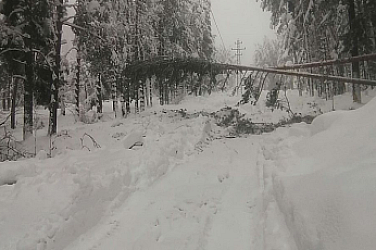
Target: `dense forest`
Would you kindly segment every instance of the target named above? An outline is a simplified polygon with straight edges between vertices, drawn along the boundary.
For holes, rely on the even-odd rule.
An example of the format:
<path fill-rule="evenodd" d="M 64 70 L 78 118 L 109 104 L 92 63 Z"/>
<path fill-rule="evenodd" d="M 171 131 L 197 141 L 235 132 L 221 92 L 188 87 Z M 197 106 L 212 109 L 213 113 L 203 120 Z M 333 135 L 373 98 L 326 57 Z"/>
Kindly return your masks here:
<path fill-rule="evenodd" d="M 44 105 L 50 109 L 49 134 L 55 134 L 57 130 L 57 110 L 60 105 L 64 114 L 64 104 L 61 100 L 70 99 L 76 106 L 76 115 L 80 114 L 83 105 L 96 106 L 98 113 L 102 112 L 102 98 L 113 98 L 115 110 L 117 106 L 116 101 L 120 95 L 122 103 L 122 114 L 129 112 L 129 102 L 143 98 L 138 96 L 151 94 L 150 86 L 151 80 L 141 79 L 136 83 L 129 82 L 123 73 L 126 65 L 133 62 L 156 59 L 193 58 L 211 60 L 214 50 L 211 29 L 211 7 L 210 0 L 92 0 L 78 0 L 74 2 L 63 0 L 1 0 L 0 5 L 0 59 L 2 106 L 11 111 L 10 119 L 13 129 L 15 125 L 15 115 L 17 107 L 24 105 L 24 139 L 33 133 L 33 113 L 36 105 Z M 68 61 L 66 55 L 62 53 L 62 46 L 65 42 L 62 35 L 64 26 L 70 26 L 75 34 L 73 46 L 68 53 L 76 51 L 75 62 Z M 74 15 L 68 14 L 72 8 L 74 9 Z M 74 96 L 69 99 L 64 95 Z M 85 93 L 82 98 L 83 88 Z"/>
<path fill-rule="evenodd" d="M 210 0 L 78 0 L 74 1 L 60 0 L 0 0 L 0 76 L 1 106 L 10 112 L 11 127 L 15 129 L 17 109 L 22 110 L 24 115 L 24 139 L 33 133 L 35 107 L 40 104 L 50 109 L 49 135 L 56 134 L 58 107 L 64 115 L 66 103 L 74 107 L 74 112 L 77 117 L 93 107 L 101 114 L 103 100 L 111 98 L 115 115 L 126 116 L 130 111 L 130 103 L 134 101 L 136 112 L 152 104 L 152 93 L 157 89 L 161 104 L 168 103 L 176 96 L 179 88 L 187 91 L 187 86 L 178 86 L 180 82 L 190 82 L 190 93 L 200 94 L 205 92 L 205 75 L 183 69 L 164 69 L 153 75 L 125 75 L 127 65 L 148 61 L 193 59 L 211 61 L 224 56 L 223 62 L 228 62 L 227 50 L 215 52 L 212 33 Z M 256 65 L 272 67 L 291 64 L 300 64 L 355 57 L 376 52 L 376 3 L 371 0 L 335 0 L 331 1 L 315 0 L 260 0 L 261 9 L 271 13 L 271 25 L 277 33 L 277 40 L 266 40 L 255 53 Z M 327 99 L 351 90 L 354 102 L 362 102 L 361 90 L 367 87 L 331 81 L 257 73 L 245 79 L 246 101 L 250 96 L 251 89 L 258 96 L 265 84 L 271 90 L 278 91 L 282 88 L 298 88 L 301 95 L 304 91 Z M 307 69 L 312 73 L 356 78 L 375 79 L 376 65 L 372 60 Z M 66 52 L 62 53 L 62 47 L 66 42 L 63 38 L 63 26 L 69 26 L 74 32 L 73 46 Z M 206 91 L 211 92 L 214 78 L 209 74 L 210 79 L 206 85 Z M 74 54 L 73 60 L 68 58 L 68 54 Z M 255 79 L 260 87 L 253 86 Z"/>
<path fill-rule="evenodd" d="M 266 40 L 256 52 L 255 60 L 258 65 L 278 66 L 288 63 L 299 64 L 355 57 L 376 52 L 376 2 L 372 0 L 333 0 L 329 1 L 319 0 L 261 0 L 261 6 L 264 10 L 272 13 L 271 24 L 277 32 L 277 40 Z M 310 71 L 315 73 L 350 77 L 357 78 L 375 79 L 376 65 L 374 61 L 367 62 L 355 62 L 350 65 L 342 65 L 327 67 L 314 68 Z M 313 96 L 316 92 L 319 96 L 328 96 L 342 93 L 347 90 L 345 84 L 329 82 L 319 82 L 315 80 L 307 80 L 299 79 L 297 84 L 300 90 L 308 90 Z M 354 102 L 361 102 L 361 86 L 355 85 L 351 87 Z M 290 85 L 294 81 L 288 81 Z"/>

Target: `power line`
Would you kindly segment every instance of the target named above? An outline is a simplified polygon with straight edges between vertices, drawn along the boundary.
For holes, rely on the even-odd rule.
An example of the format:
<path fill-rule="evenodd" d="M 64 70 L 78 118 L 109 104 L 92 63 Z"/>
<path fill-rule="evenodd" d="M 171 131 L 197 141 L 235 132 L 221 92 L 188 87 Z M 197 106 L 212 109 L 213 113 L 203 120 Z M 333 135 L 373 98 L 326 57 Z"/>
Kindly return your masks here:
<path fill-rule="evenodd" d="M 278 69 L 285 70 L 296 69 L 300 69 L 311 68 L 328 66 L 335 65 L 339 65 L 346 64 L 354 62 L 358 62 L 367 61 L 372 62 L 376 60 L 376 53 L 371 53 L 373 54 L 369 54 L 342 59 L 337 59 L 324 61 L 318 62 L 312 62 L 300 64 L 295 64 L 287 66 L 280 66 L 275 68 Z"/>
<path fill-rule="evenodd" d="M 264 72 L 273 74 L 291 76 L 311 78 L 315 79 L 324 80 L 335 81 L 347 83 L 359 84 L 371 86 L 376 86 L 376 81 L 374 80 L 358 78 L 352 78 L 337 76 L 330 75 L 316 74 L 305 72 L 299 72 L 287 70 L 283 70 L 276 68 L 269 68 L 254 66 L 247 66 L 234 64 L 222 63 L 214 63 L 209 61 L 193 59 L 177 59 L 173 60 L 169 59 L 170 60 L 153 60 L 155 61 L 148 60 L 139 62 L 135 62 L 129 65 L 127 69 L 130 75 L 134 72 L 141 70 L 146 66 L 151 72 L 155 72 L 154 68 L 160 69 L 161 66 L 165 67 L 165 69 L 177 69 L 180 67 L 186 67 L 193 64 L 200 66 L 195 68 L 206 69 L 210 69 L 210 66 L 214 67 L 217 72 L 222 72 L 226 73 L 230 71 L 253 71 Z M 168 67 L 173 65 L 177 67 Z"/>
<path fill-rule="evenodd" d="M 213 12 L 210 8 L 210 11 L 212 15 L 215 25 L 219 34 L 220 38 L 221 39 L 224 50 L 227 51 L 224 41 L 218 26 Z"/>

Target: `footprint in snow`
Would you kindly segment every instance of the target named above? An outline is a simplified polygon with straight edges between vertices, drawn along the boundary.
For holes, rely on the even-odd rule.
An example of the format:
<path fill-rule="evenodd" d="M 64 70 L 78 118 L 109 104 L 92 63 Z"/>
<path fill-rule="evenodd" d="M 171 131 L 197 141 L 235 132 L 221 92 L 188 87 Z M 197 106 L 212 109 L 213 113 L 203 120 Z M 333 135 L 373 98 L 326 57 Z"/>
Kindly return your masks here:
<path fill-rule="evenodd" d="M 218 175 L 217 177 L 219 182 L 222 183 L 224 180 L 229 178 L 229 173 L 224 174 L 226 175 Z"/>

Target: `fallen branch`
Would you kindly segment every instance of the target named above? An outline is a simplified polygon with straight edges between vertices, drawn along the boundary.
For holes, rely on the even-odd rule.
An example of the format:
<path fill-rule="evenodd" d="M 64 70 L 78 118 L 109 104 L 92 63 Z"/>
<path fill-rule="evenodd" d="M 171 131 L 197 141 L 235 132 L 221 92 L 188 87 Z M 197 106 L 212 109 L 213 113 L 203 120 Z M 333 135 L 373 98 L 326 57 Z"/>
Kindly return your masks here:
<path fill-rule="evenodd" d="M 0 126 L 4 125 L 9 119 L 11 116 L 11 114 L 9 114 L 5 119 L 5 120 L 0 123 Z"/>
<path fill-rule="evenodd" d="M 101 147 L 94 138 L 90 135 L 86 133 L 85 132 L 81 138 L 80 138 L 82 149 L 85 148 L 86 148 L 90 151 L 91 151 L 85 144 L 84 146 L 84 142 L 85 136 L 89 137 L 92 141 L 94 147 L 97 148 L 101 148 Z"/>
<path fill-rule="evenodd" d="M 287 96 L 287 91 L 285 86 L 284 94 L 285 92 L 285 96 L 288 106 L 288 111 L 293 117 L 294 114 L 291 109 L 290 103 L 289 100 Z"/>
<path fill-rule="evenodd" d="M 65 109 L 72 113 L 75 121 L 74 123 L 76 124 L 78 120 L 79 119 L 76 119 L 79 118 L 79 114 L 76 114 L 75 111 L 74 111 L 70 109 Z M 75 117 L 77 116 L 77 118 Z"/>
<path fill-rule="evenodd" d="M 16 148 L 15 139 L 11 133 L 12 132 L 5 132 L 5 136 L 1 138 L 0 139 L 0 155 L 4 155 L 6 157 L 1 157 L 0 161 L 1 160 L 16 160 L 21 157 L 26 158 L 34 157 L 36 155 L 35 154 L 27 152 L 28 151 L 21 151 Z"/>
<path fill-rule="evenodd" d="M 22 152 L 13 147 L 9 146 L 1 146 L 1 149 L 4 149 L 9 151 L 13 151 L 15 154 L 25 158 L 28 158 L 28 156 L 35 156 L 35 154 L 27 152 L 26 151 Z M 10 155 L 8 152 L 8 156 Z M 9 157 L 8 160 L 10 160 Z"/>

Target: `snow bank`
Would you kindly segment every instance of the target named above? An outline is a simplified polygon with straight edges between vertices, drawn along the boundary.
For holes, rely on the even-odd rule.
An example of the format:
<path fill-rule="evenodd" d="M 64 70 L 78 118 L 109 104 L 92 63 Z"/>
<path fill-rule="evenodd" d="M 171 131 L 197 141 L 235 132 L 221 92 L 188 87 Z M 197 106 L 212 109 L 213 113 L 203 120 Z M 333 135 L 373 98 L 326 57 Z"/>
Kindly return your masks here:
<path fill-rule="evenodd" d="M 143 139 L 144 133 L 139 131 L 133 131 L 133 132 L 124 138 L 122 142 L 124 146 L 125 149 L 130 149 L 138 144 L 142 145 L 143 143 Z"/>
<path fill-rule="evenodd" d="M 1 167 L 0 174 L 0 186 L 7 185 L 11 185 L 16 184 L 18 180 L 22 179 L 22 178 L 35 176 L 37 174 L 35 165 L 32 165 L 23 163 L 19 164 L 15 164 L 13 161 L 12 163 L 8 163 L 7 165 Z"/>
<path fill-rule="evenodd" d="M 146 188 L 175 167 L 177 163 L 187 160 L 195 150 L 196 145 L 206 136 L 210 136 L 208 129 L 208 122 L 201 117 L 182 122 L 172 121 L 165 117 L 162 123 L 157 116 L 141 116 L 133 120 L 124 120 L 124 124 L 113 127 L 111 122 L 83 126 L 79 125 L 74 127 L 55 139 L 54 145 L 59 148 L 59 152 L 54 158 L 43 160 L 43 157 L 16 162 L 6 162 L 0 163 L 0 249 L 28 250 L 33 249 L 62 249 L 100 222 L 104 216 L 112 213 L 132 194 L 134 190 Z M 98 149 L 91 147 L 80 148 L 80 138 L 84 133 L 91 134 L 102 147 Z M 145 142 L 143 147 L 134 148 L 130 150 L 125 149 L 123 145 L 130 141 L 130 137 L 142 138 Z M 113 133 L 120 136 L 112 137 Z"/>
<path fill-rule="evenodd" d="M 266 193 L 266 197 L 274 197 L 280 210 L 284 215 L 286 223 L 298 249 L 311 250 L 315 249 L 348 250 L 358 249 L 367 250 L 375 249 L 376 243 L 376 181 L 376 142 L 376 118 L 375 114 L 376 106 L 376 98 L 363 107 L 355 111 L 341 112 L 335 112 L 320 116 L 310 125 L 293 125 L 292 130 L 286 129 L 280 129 L 275 134 L 266 136 L 264 154 L 266 161 L 272 161 L 275 167 L 269 171 L 268 176 L 272 176 L 273 190 Z"/>
<path fill-rule="evenodd" d="M 263 90 L 256 105 L 249 103 L 239 106 L 239 112 L 247 114 L 246 118 L 251 118 L 253 122 L 263 122 L 270 123 L 268 122 L 276 123 L 282 120 L 286 120 L 290 118 L 290 116 L 286 110 L 289 104 L 293 113 L 300 114 L 304 116 L 308 115 L 313 116 L 324 113 L 331 112 L 334 104 L 334 110 L 348 110 L 360 107 L 361 105 L 353 103 L 351 93 L 347 93 L 334 97 L 334 102 L 330 99 L 326 100 L 325 97 L 321 98 L 317 96 L 313 97 L 304 91 L 300 97 L 298 89 L 284 91 L 281 90 L 278 97 L 280 105 L 284 107 L 283 110 L 279 109 L 275 109 L 272 111 L 270 107 L 266 107 L 266 97 L 269 91 Z M 362 92 L 362 99 L 364 103 L 369 102 L 372 98 L 376 96 L 376 89 L 372 90 L 371 89 Z"/>
<path fill-rule="evenodd" d="M 344 113 L 348 113 L 345 111 L 339 111 L 335 112 L 332 112 L 324 114 L 320 116 L 313 120 L 311 128 L 312 135 L 314 135 L 320 132 L 324 131 L 328 129 L 336 122 L 342 118 Z"/>

